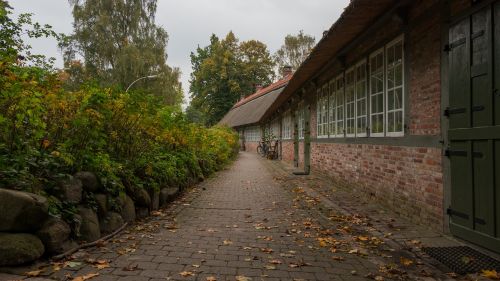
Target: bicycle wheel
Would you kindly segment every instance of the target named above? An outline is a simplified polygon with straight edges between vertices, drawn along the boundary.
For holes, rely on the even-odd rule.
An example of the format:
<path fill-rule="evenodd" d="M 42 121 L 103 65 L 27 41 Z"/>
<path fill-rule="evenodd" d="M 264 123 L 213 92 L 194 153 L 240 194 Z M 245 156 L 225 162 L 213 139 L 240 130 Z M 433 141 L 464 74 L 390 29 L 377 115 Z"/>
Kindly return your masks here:
<path fill-rule="evenodd" d="M 257 151 L 259 155 L 264 156 L 265 154 L 264 155 L 264 150 L 262 146 L 260 144 L 257 148 Z"/>

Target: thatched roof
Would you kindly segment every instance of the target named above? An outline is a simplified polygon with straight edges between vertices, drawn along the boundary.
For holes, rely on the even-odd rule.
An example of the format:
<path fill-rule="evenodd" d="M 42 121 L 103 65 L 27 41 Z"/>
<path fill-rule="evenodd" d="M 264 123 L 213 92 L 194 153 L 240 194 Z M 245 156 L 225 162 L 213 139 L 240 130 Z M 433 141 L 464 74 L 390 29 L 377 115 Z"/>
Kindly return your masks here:
<path fill-rule="evenodd" d="M 281 93 L 292 77 L 292 75 L 288 75 L 282 79 L 268 86 L 237 102 L 218 124 L 226 125 L 233 128 L 238 127 L 255 124 L 259 123 L 270 106 L 274 103 Z"/>

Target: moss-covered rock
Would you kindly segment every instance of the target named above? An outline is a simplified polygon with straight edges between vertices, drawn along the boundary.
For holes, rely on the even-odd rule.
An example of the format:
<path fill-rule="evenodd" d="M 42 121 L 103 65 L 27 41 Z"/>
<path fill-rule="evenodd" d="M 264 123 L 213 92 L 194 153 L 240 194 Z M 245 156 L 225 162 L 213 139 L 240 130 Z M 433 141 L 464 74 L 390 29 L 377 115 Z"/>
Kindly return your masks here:
<path fill-rule="evenodd" d="M 0 189 L 0 231 L 9 232 L 31 232 L 39 229 L 48 217 L 48 202 L 46 198 L 32 193 L 18 191 L 6 189 Z"/>
<path fill-rule="evenodd" d="M 4 233 L 0 233 L 0 266 L 7 266 L 18 265 L 28 263 L 36 260 L 41 257 L 44 253 L 45 249 L 43 244 L 38 237 L 34 235 L 21 233 L 22 234 Z"/>
<path fill-rule="evenodd" d="M 49 218 L 42 227 L 36 234 L 41 241 L 44 245 L 47 252 L 54 254 L 62 253 L 64 250 L 64 244 L 69 238 L 71 231 L 70 227 L 67 223 L 62 220 L 58 218 Z"/>
<path fill-rule="evenodd" d="M 124 224 L 124 221 L 120 214 L 119 214 L 115 212 L 108 212 L 105 217 L 100 220 L 100 228 L 102 233 L 105 234 L 111 233 L 120 227 Z"/>
<path fill-rule="evenodd" d="M 83 189 L 89 192 L 97 192 L 101 187 L 100 183 L 98 179 L 94 173 L 85 171 L 80 171 L 82 172 L 78 172 L 73 176 L 78 179 L 82 182 L 82 185 Z"/>
<path fill-rule="evenodd" d="M 108 211 L 108 202 L 107 195 L 103 194 L 95 194 L 95 200 L 97 204 L 97 210 L 99 217 L 104 217 Z"/>
<path fill-rule="evenodd" d="M 120 198 L 120 203 L 121 211 L 120 213 L 122 217 L 125 222 L 131 222 L 135 221 L 136 217 L 136 213 L 134 201 L 128 196 L 126 195 L 122 198 Z"/>
<path fill-rule="evenodd" d="M 145 207 L 149 208 L 151 204 L 151 198 L 147 191 L 145 189 L 136 187 L 137 188 L 134 188 L 132 193 L 131 195 L 135 202 L 136 206 Z"/>
<path fill-rule="evenodd" d="M 78 214 L 80 222 L 78 236 L 79 240 L 90 242 L 94 241 L 100 238 L 100 232 L 101 234 L 99 222 L 96 212 L 89 208 L 82 206 L 78 206 Z"/>

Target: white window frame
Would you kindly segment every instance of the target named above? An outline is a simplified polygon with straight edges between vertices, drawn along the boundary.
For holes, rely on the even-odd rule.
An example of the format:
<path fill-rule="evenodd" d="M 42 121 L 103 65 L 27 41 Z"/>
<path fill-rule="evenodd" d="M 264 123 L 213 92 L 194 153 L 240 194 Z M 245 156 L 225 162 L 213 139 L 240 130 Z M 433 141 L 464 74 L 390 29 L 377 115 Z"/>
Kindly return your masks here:
<path fill-rule="evenodd" d="M 336 129 L 336 133 L 333 137 L 340 138 L 344 138 L 345 136 L 345 86 L 344 73 L 339 74 L 335 79 L 336 83 L 335 82 L 336 92 L 335 90 L 336 98 L 336 109 L 335 111 L 337 115 L 335 127 Z M 339 95 L 343 96 L 342 97 L 342 101 L 343 102 L 339 103 Z M 339 122 L 342 122 L 342 128 L 339 129 L 339 125 L 338 127 Z M 342 86 L 339 90 L 339 82 L 342 83 Z M 342 115 L 342 120 L 338 119 L 339 115 Z M 342 114 L 339 114 L 339 110 L 342 110 Z"/>
<path fill-rule="evenodd" d="M 355 67 L 353 66 L 345 71 L 344 78 L 344 122 L 345 136 L 351 138 L 356 137 L 356 78 Z M 347 77 L 351 72 L 353 76 L 352 85 L 351 84 L 352 89 L 352 99 L 349 103 L 349 105 L 352 105 L 352 116 L 348 116 L 348 110 L 347 93 L 348 89 L 347 84 Z M 353 122 L 353 132 L 349 133 L 347 130 L 348 125 L 348 121 Z"/>
<path fill-rule="evenodd" d="M 404 136 L 405 126 L 405 72 L 404 74 L 405 64 L 404 37 L 405 36 L 401 35 L 390 42 L 386 46 L 384 52 L 384 56 L 385 72 L 384 76 L 385 98 L 385 104 L 384 113 L 385 111 L 384 127 L 387 137 L 399 137 Z M 401 86 L 395 87 L 391 90 L 401 89 L 401 98 L 402 96 L 401 104 L 401 108 L 397 109 L 389 110 L 389 85 L 388 81 L 389 79 L 388 74 L 389 70 L 388 59 L 388 49 L 397 45 L 400 42 L 402 46 L 401 70 L 402 78 L 401 76 L 402 82 Z M 389 132 L 389 113 L 395 112 L 401 112 L 402 122 L 402 126 L 401 131 Z"/>
<path fill-rule="evenodd" d="M 369 86 L 369 91 L 368 95 L 369 99 L 369 117 L 370 137 L 385 137 L 385 129 L 386 125 L 385 118 L 385 113 L 386 109 L 385 102 L 386 83 L 385 78 L 386 71 L 385 70 L 385 48 L 383 47 L 372 53 L 369 57 L 369 80 L 368 78 Z M 382 92 L 379 92 L 375 94 L 372 93 L 372 79 L 373 75 L 371 66 L 372 62 L 372 59 L 382 53 L 383 58 L 382 73 L 383 77 L 382 78 L 384 84 Z M 373 113 L 372 111 L 373 107 L 372 102 L 372 97 L 381 94 L 383 103 L 382 118 L 383 128 L 382 132 L 375 133 L 371 130 L 373 129 L 372 124 L 372 117 L 375 115 L 380 115 L 380 113 Z"/>
<path fill-rule="evenodd" d="M 271 132 L 272 141 L 274 141 L 280 139 L 281 135 L 280 133 L 280 129 L 279 118 L 275 118 L 275 119 L 271 121 L 270 126 L 270 134 Z"/>
<path fill-rule="evenodd" d="M 328 124 L 329 136 L 331 138 L 335 137 L 336 133 L 336 83 L 336 79 L 333 79 L 329 81 L 328 86 L 328 92 L 329 102 L 328 106 L 329 116 Z"/>
<path fill-rule="evenodd" d="M 323 87 L 319 87 L 316 92 L 317 96 L 316 107 L 316 114 L 317 118 L 316 123 L 317 130 L 316 134 L 317 138 L 328 138 L 328 133 L 327 129 L 326 131 L 324 130 L 329 128 L 327 127 L 328 121 L 328 109 L 327 111 L 328 103 L 328 98 L 327 96 L 325 101 L 324 90 L 324 85 Z M 326 125 L 325 123 L 326 120 Z"/>
<path fill-rule="evenodd" d="M 284 113 L 282 121 L 282 139 L 285 140 L 290 140 L 292 137 L 291 118 L 291 111 L 289 110 Z"/>
<path fill-rule="evenodd" d="M 323 134 L 325 138 L 329 138 L 329 85 L 330 84 L 326 83 L 321 87 L 322 97 L 322 118 Z"/>
<path fill-rule="evenodd" d="M 355 116 L 356 114 L 355 123 L 355 129 L 356 137 L 367 137 L 367 132 L 366 127 L 362 133 L 358 133 L 358 119 L 362 118 L 366 118 L 366 125 L 367 127 L 369 123 L 368 100 L 369 100 L 368 85 L 369 80 L 368 77 L 368 64 L 366 59 L 363 59 L 355 65 Z M 364 73 L 365 93 L 364 98 L 359 98 L 358 87 L 359 82 L 357 76 L 358 67 L 365 65 L 364 69 Z M 365 115 L 358 115 L 358 103 L 364 99 L 365 101 Z"/>
<path fill-rule="evenodd" d="M 298 130 L 299 140 L 303 140 L 304 139 L 305 125 L 304 103 L 305 102 L 300 102 L 302 103 L 299 103 L 297 111 L 298 125 Z"/>

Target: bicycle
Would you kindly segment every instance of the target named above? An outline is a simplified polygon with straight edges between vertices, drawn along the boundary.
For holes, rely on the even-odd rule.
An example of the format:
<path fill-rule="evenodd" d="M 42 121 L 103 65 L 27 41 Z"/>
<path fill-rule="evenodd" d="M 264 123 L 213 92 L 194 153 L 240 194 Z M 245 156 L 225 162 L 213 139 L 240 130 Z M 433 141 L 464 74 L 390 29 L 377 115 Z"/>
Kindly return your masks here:
<path fill-rule="evenodd" d="M 258 146 L 257 149 L 258 154 L 262 156 L 262 157 L 266 157 L 268 153 L 269 149 L 269 146 L 266 141 L 261 141 Z"/>

